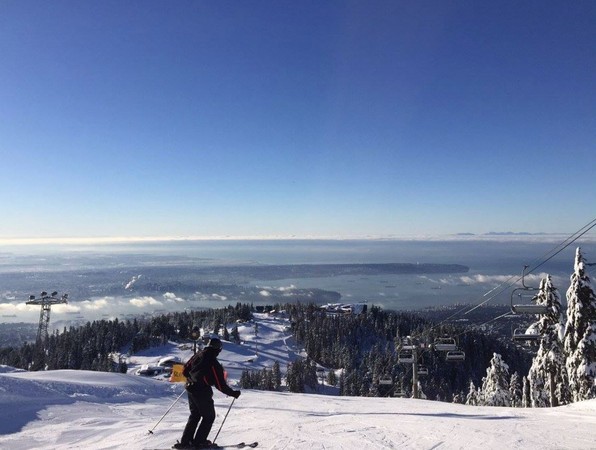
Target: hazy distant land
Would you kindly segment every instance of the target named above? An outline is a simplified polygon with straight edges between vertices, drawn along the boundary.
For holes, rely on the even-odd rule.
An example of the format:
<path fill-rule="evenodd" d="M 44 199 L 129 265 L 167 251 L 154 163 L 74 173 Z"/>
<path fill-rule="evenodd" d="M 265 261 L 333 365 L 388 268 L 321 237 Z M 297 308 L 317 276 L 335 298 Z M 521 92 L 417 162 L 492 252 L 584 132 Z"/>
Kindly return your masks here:
<path fill-rule="evenodd" d="M 197 272 L 204 274 L 219 275 L 223 274 L 239 276 L 248 278 L 274 280 L 278 279 L 326 277 L 348 275 L 369 275 L 428 274 L 451 273 L 465 273 L 469 271 L 469 267 L 457 264 L 440 264 L 388 263 L 367 263 L 365 264 L 306 264 L 284 265 L 257 265 L 251 266 L 247 265 L 232 267 L 219 267 L 215 266 L 198 268 Z"/>

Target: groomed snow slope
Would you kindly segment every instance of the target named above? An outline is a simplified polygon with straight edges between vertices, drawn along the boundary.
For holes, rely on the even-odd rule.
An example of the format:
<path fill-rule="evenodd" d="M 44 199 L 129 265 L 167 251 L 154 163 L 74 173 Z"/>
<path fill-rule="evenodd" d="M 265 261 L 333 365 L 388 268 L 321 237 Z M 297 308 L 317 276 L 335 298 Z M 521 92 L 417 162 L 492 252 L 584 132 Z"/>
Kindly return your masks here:
<path fill-rule="evenodd" d="M 431 401 L 393 398 L 367 398 L 269 392 L 245 390 L 233 406 L 218 440 L 220 444 L 258 440 L 262 449 L 462 449 L 596 449 L 596 400 L 556 408 L 538 409 L 475 407 Z M 180 438 L 188 413 L 186 395 L 182 396 L 152 433 L 148 434 L 182 391 L 182 385 L 133 375 L 137 365 L 152 363 L 169 354 L 185 359 L 189 354 L 170 345 L 132 357 L 130 374 L 120 374 L 65 370 L 42 372 L 21 372 L 4 366 L 0 372 L 0 449 L 133 449 L 168 448 Z M 257 358 L 250 342 L 244 345 L 226 344 L 221 360 L 230 371 L 231 384 L 234 384 L 243 368 L 269 366 L 276 358 L 284 365 L 298 353 L 285 333 L 283 324 L 261 318 Z M 232 400 L 216 391 L 215 400 L 218 415 L 212 433 L 213 438 Z"/>

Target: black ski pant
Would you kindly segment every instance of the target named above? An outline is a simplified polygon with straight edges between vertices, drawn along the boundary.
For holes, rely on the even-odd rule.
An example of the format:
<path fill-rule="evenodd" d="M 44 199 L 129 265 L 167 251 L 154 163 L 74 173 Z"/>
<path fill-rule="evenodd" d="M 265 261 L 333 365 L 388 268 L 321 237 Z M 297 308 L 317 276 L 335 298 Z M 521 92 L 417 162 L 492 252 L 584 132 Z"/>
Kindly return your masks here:
<path fill-rule="evenodd" d="M 187 391 L 189 404 L 190 414 L 188 419 L 181 439 L 181 443 L 186 444 L 200 444 L 205 442 L 210 432 L 216 416 L 213 399 L 213 392 L 211 386 L 205 386 L 198 388 L 190 385 Z"/>

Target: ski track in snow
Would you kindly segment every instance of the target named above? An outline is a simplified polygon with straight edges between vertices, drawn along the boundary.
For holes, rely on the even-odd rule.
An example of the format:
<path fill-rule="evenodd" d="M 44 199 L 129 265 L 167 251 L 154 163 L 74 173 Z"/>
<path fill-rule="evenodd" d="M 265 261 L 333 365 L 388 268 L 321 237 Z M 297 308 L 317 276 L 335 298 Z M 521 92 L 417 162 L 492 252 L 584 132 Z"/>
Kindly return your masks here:
<path fill-rule="evenodd" d="M 235 403 L 217 440 L 220 444 L 258 441 L 261 449 L 477 449 L 596 449 L 596 399 L 558 408 L 535 409 L 476 407 L 432 401 L 397 398 L 367 398 L 245 390 Z M 193 353 L 170 344 L 131 356 L 129 374 L 120 374 L 66 370 L 43 372 L 23 372 L 1 367 L 0 374 L 0 448 L 13 450 L 30 449 L 141 449 L 168 448 L 180 438 L 188 413 L 186 395 L 182 396 L 153 431 L 149 433 L 182 391 L 183 385 L 132 375 L 141 364 L 156 364 L 161 357 L 172 355 L 185 360 Z M 229 373 L 230 384 L 235 384 L 244 369 L 271 367 L 277 359 L 283 368 L 301 352 L 287 332 L 287 322 L 258 314 L 258 336 L 255 340 L 253 324 L 238 327 L 245 345 L 226 343 L 220 359 Z M 217 414 L 211 436 L 215 435 L 232 400 L 217 391 L 214 396 Z"/>

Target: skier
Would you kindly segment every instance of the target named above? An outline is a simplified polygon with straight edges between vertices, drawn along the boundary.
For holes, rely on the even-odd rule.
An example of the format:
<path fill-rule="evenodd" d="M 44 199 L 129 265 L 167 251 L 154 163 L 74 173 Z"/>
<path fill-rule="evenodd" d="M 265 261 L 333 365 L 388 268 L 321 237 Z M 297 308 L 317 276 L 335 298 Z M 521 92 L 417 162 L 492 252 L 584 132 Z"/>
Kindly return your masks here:
<path fill-rule="evenodd" d="M 207 439 L 216 416 L 213 399 L 213 391 L 211 386 L 215 386 L 219 391 L 236 399 L 240 396 L 240 390 L 234 390 L 227 385 L 224 375 L 224 370 L 217 358 L 222 349 L 222 343 L 220 339 L 215 337 L 210 339 L 204 350 L 195 354 L 185 366 L 185 375 L 187 379 L 186 388 L 188 396 L 190 415 L 186 424 L 181 440 L 172 447 L 181 449 L 190 448 L 207 448 L 213 444 Z"/>

